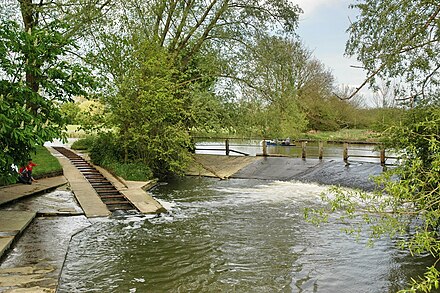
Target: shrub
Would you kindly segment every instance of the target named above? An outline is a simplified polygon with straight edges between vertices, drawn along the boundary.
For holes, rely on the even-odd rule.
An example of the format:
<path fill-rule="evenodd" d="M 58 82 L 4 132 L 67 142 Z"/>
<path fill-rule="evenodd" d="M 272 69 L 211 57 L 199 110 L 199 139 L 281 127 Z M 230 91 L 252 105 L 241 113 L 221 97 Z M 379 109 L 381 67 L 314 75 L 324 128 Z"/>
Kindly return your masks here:
<path fill-rule="evenodd" d="M 96 137 L 92 136 L 88 136 L 88 137 L 81 139 L 78 140 L 73 143 L 71 147 L 74 150 L 90 150 L 92 147 L 96 139 Z"/>
<path fill-rule="evenodd" d="M 144 181 L 154 178 L 153 173 L 150 168 L 143 163 L 140 162 L 136 163 L 122 163 L 114 161 L 105 161 L 102 166 L 108 170 L 115 175 L 124 178 L 125 180 L 140 181 Z"/>
<path fill-rule="evenodd" d="M 110 133 L 102 133 L 95 138 L 93 143 L 91 147 L 89 148 L 90 154 L 91 159 L 94 164 L 101 165 L 108 161 L 117 161 L 121 162 L 123 159 L 123 150 L 122 146 L 119 141 L 114 134 L 109 132 Z"/>
<path fill-rule="evenodd" d="M 153 178 L 153 173 L 148 165 L 140 160 L 136 160 L 133 156 L 133 151 L 129 150 L 125 153 L 123 142 L 122 140 L 112 133 L 101 133 L 99 136 L 91 138 L 84 143 L 82 141 L 80 144 L 91 145 L 87 148 L 90 152 L 90 155 L 92 162 L 105 168 L 117 176 L 124 178 L 125 180 L 144 181 Z"/>

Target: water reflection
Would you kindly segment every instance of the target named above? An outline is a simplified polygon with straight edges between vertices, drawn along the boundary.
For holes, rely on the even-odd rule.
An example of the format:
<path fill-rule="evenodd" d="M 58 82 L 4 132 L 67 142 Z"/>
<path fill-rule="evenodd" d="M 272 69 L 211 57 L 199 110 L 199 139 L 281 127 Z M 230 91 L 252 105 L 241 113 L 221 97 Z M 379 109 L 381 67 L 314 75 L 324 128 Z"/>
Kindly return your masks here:
<path fill-rule="evenodd" d="M 415 272 L 423 270 L 429 263 L 423 258 L 415 259 L 399 253 L 390 240 L 380 240 L 374 248 L 366 248 L 365 243 L 357 243 L 340 232 L 341 225 L 331 224 L 318 228 L 305 223 L 302 212 L 303 206 L 317 206 L 319 193 L 325 188 L 316 185 L 291 182 L 273 182 L 254 180 L 236 180 L 220 181 L 203 178 L 185 178 L 157 188 L 154 192 L 157 198 L 171 204 L 170 215 L 151 219 L 135 217 L 124 219 L 99 221 L 74 238 L 61 278 L 59 292 L 316 292 L 393 292 L 402 287 Z"/>

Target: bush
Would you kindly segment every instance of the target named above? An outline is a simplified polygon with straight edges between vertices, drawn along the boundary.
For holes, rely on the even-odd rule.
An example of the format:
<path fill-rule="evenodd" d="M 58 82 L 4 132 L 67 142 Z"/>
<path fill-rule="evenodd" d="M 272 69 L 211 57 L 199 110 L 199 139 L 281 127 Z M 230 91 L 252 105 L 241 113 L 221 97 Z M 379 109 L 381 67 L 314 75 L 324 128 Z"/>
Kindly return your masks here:
<path fill-rule="evenodd" d="M 73 143 L 71 147 L 74 150 L 90 150 L 92 147 L 96 139 L 96 137 L 92 136 L 88 136 L 88 137 L 81 139 L 78 140 Z"/>
<path fill-rule="evenodd" d="M 93 163 L 98 165 L 102 165 L 106 162 L 110 162 L 114 161 L 123 162 L 123 148 L 119 141 L 114 134 L 109 132 L 110 133 L 102 133 L 95 138 L 92 145 L 89 149 L 91 159 Z"/>
<path fill-rule="evenodd" d="M 112 133 L 103 133 L 96 137 L 91 137 L 78 144 L 89 147 L 86 148 L 90 151 L 90 156 L 93 163 L 101 166 L 108 170 L 115 175 L 123 178 L 126 180 L 141 181 L 145 181 L 153 178 L 153 173 L 150 168 L 146 163 L 139 160 L 135 160 L 132 156 L 125 156 L 124 146 L 123 148 L 122 140 Z M 133 152 L 128 149 L 127 154 L 133 154 Z"/>
<path fill-rule="evenodd" d="M 102 166 L 108 170 L 113 174 L 120 177 L 124 178 L 125 180 L 138 181 L 146 181 L 151 179 L 154 177 L 153 173 L 148 166 L 143 163 L 122 163 L 114 161 L 105 161 Z"/>

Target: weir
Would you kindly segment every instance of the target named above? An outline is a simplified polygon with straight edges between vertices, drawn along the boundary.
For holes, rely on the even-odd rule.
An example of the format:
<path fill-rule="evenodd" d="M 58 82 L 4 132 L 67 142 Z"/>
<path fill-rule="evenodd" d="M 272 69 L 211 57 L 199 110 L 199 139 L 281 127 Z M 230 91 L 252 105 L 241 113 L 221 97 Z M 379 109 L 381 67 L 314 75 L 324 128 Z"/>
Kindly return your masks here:
<path fill-rule="evenodd" d="M 379 164 L 364 162 L 355 162 L 347 164 L 340 160 L 330 160 L 308 159 L 281 157 L 247 157 L 195 154 L 195 163 L 187 170 L 187 175 L 210 177 L 217 177 L 221 179 L 234 178 L 249 179 L 272 180 L 289 181 L 293 180 L 305 182 L 311 182 L 321 184 L 343 186 L 353 188 L 358 188 L 369 191 L 374 189 L 375 185 L 371 178 L 382 173 L 383 167 Z"/>

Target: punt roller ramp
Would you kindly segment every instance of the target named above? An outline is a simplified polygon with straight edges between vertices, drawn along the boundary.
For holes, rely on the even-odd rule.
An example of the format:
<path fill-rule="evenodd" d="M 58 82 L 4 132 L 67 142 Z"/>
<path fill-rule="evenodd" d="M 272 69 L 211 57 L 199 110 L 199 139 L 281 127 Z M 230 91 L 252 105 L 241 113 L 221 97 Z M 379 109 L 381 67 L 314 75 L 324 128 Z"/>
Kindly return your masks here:
<path fill-rule="evenodd" d="M 91 185 L 93 187 L 103 203 L 104 203 L 111 212 L 118 210 L 133 211 L 139 212 L 137 208 L 108 180 L 94 167 L 82 157 L 70 150 L 63 147 L 52 147 L 57 151 L 69 159 L 74 166 L 78 169 Z"/>

